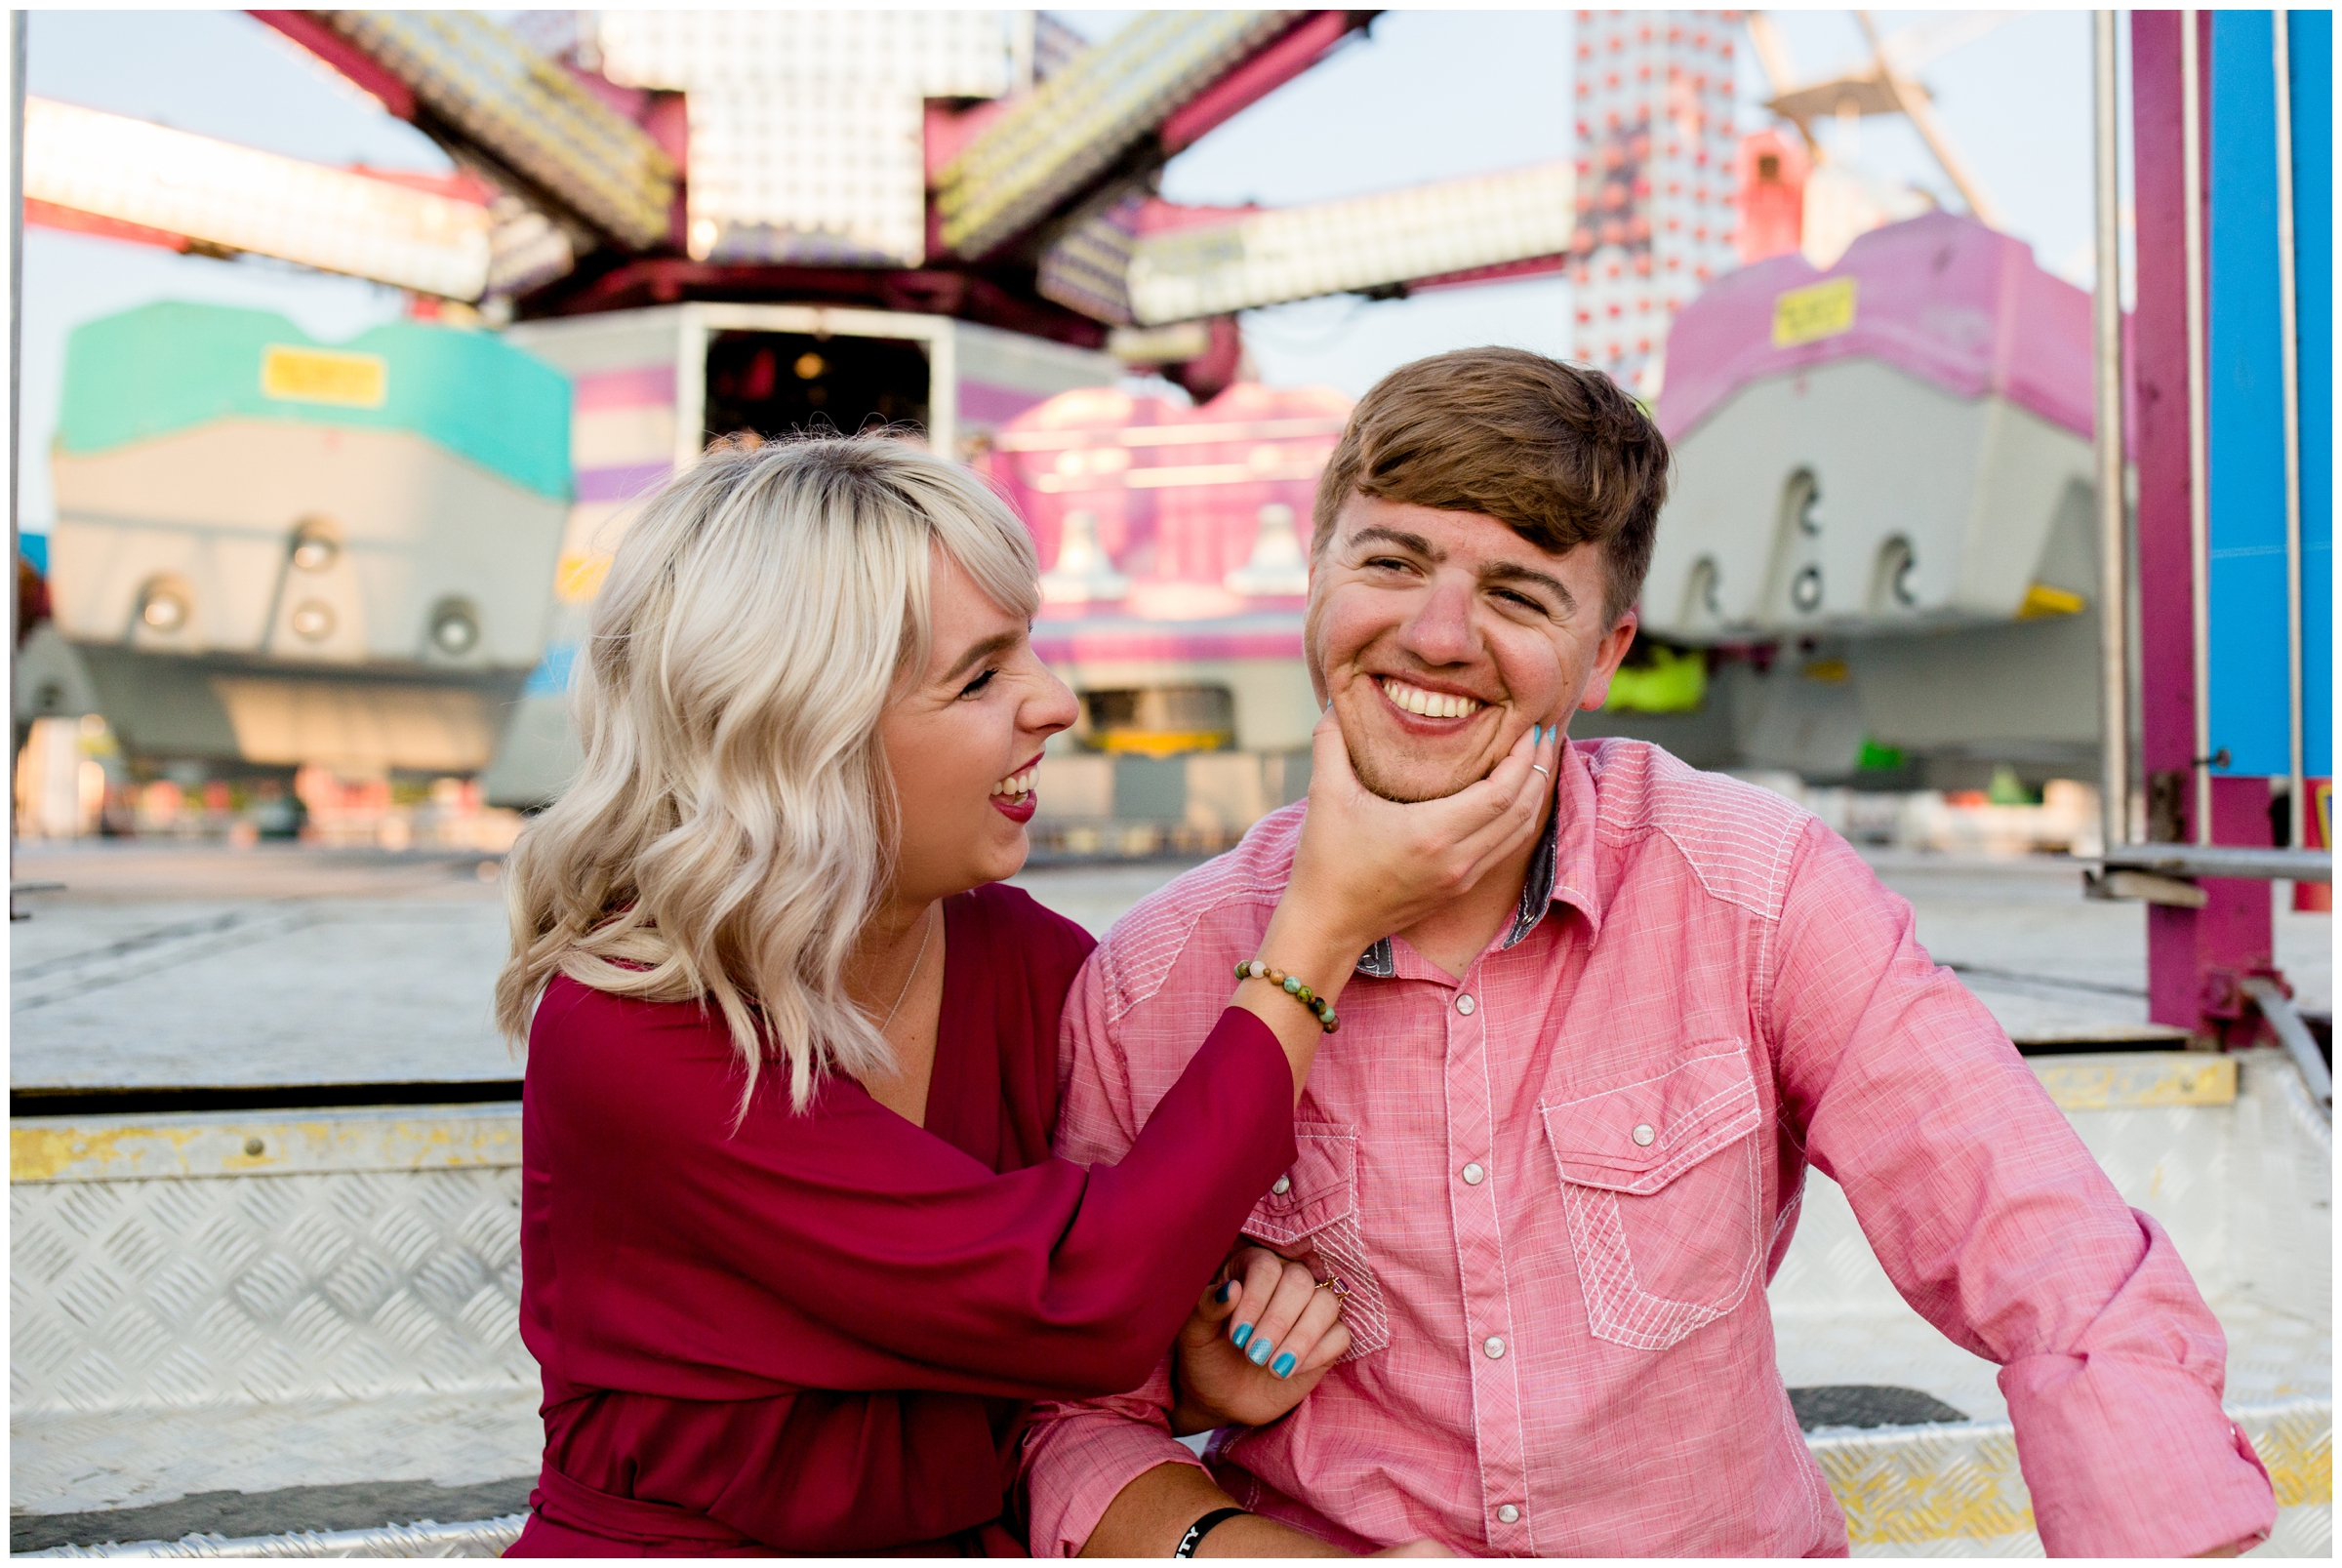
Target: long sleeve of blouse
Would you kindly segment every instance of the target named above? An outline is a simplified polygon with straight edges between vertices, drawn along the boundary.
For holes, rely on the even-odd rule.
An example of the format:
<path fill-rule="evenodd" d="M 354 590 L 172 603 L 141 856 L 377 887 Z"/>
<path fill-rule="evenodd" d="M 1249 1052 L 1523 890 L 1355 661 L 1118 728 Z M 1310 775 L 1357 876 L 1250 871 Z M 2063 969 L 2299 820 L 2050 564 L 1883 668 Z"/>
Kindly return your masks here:
<path fill-rule="evenodd" d="M 742 1073 L 719 1015 L 627 1001 L 559 981 L 542 1005 L 533 1042 L 524 1117 L 532 1181 L 560 1180 L 535 1203 L 524 1333 L 552 1383 L 702 1401 L 753 1399 L 807 1390 L 928 1390 L 1024 1398 L 1101 1394 L 1139 1383 L 1176 1331 L 1256 1198 L 1294 1158 L 1289 1069 L 1272 1031 L 1246 1012 L 1229 1011 L 1120 1164 L 1084 1166 L 1050 1157 L 1002 1173 L 875 1103 L 853 1081 L 831 1076 L 802 1113 L 788 1106 L 785 1071 L 766 1071 L 737 1128 Z"/>

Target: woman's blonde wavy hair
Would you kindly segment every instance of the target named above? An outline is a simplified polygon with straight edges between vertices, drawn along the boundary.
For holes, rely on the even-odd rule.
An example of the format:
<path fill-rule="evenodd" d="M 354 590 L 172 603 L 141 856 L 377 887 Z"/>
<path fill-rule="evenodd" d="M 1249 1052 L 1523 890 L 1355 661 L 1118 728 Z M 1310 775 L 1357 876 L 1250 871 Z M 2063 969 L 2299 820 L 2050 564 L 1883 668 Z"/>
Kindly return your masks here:
<path fill-rule="evenodd" d="M 524 1045 L 537 1000 L 555 974 L 614 995 L 720 1008 L 746 1071 L 744 1117 L 767 1053 L 787 1059 L 792 1106 L 802 1110 L 823 1074 L 837 1068 L 862 1078 L 891 1069 L 892 1052 L 845 992 L 844 965 L 891 881 L 895 803 L 877 728 L 899 683 L 924 669 L 930 654 L 929 559 L 940 546 L 1005 611 L 1030 620 L 1038 607 L 1037 565 L 1030 537 L 1005 503 L 975 474 L 887 433 L 795 438 L 750 450 L 718 448 L 672 480 L 625 534 L 593 610 L 572 695 L 585 760 L 572 784 L 521 835 L 506 864 L 512 950 L 495 988 L 499 1026 Z"/>

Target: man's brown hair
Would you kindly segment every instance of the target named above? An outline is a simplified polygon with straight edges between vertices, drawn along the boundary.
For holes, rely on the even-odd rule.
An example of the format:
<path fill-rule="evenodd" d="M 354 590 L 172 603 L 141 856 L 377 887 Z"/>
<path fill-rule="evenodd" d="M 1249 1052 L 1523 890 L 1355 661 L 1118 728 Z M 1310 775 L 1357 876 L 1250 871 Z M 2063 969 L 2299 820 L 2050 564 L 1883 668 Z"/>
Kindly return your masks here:
<path fill-rule="evenodd" d="M 1599 546 L 1606 566 L 1605 623 L 1612 623 L 1635 602 L 1651 560 L 1658 516 L 1666 496 L 1670 454 L 1666 440 L 1637 403 L 1603 373 L 1523 350 L 1491 346 L 1451 351 L 1411 362 L 1384 377 L 1358 404 L 1320 479 L 1313 510 L 1312 558 L 1331 540 L 1338 515 L 1353 495 L 1496 517 L 1533 544 L 1557 555 L 1585 543 Z"/>

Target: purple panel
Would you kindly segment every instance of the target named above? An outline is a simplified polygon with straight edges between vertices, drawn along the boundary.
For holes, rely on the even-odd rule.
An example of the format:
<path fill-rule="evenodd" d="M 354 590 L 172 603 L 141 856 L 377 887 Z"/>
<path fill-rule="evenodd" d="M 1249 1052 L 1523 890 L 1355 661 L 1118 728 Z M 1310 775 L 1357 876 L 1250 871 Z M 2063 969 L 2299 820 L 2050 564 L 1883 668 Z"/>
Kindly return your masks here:
<path fill-rule="evenodd" d="M 1301 659 L 1303 617 L 1298 608 L 1281 613 L 1257 614 L 1226 619 L 1167 623 L 1143 621 L 1111 613 L 1088 618 L 1044 618 L 1035 628 L 1032 645 L 1045 662 L 1171 661 L 1221 659 Z"/>
<path fill-rule="evenodd" d="M 573 376 L 573 407 L 577 412 L 673 405 L 675 398 L 675 370 L 671 361 L 652 365 Z"/>
<path fill-rule="evenodd" d="M 1051 394 L 973 381 L 963 381 L 958 383 L 957 392 L 959 416 L 964 420 L 988 423 L 1004 422 L 1046 400 Z"/>
<path fill-rule="evenodd" d="M 627 501 L 643 496 L 672 471 L 670 462 L 653 462 L 641 464 L 581 469 L 576 473 L 576 497 L 581 502 Z"/>
<path fill-rule="evenodd" d="M 1657 420 L 1671 441 L 1679 439 L 1740 388 L 1761 379 L 1848 358 L 1871 358 L 1889 364 L 1965 398 L 1997 393 L 2086 438 L 2093 426 L 2091 316 L 2088 294 L 2039 269 L 2028 245 L 1965 218 L 1938 212 L 1872 231 L 1856 240 L 1837 265 L 1822 272 L 1794 253 L 1740 268 L 1714 283 L 1680 313 L 1672 331 Z M 1772 341 L 1775 302 L 1787 291 L 1841 276 L 1856 279 L 1855 320 L 1848 330 L 1808 342 L 1777 347 Z"/>

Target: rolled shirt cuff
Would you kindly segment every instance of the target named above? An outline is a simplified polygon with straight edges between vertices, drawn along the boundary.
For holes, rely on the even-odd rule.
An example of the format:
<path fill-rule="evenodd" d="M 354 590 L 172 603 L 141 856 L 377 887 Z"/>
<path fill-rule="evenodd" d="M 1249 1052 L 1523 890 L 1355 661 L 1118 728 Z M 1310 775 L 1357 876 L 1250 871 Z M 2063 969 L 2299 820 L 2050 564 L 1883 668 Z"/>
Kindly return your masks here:
<path fill-rule="evenodd" d="M 2190 1371 L 2166 1361 L 2105 1353 L 2035 1355 L 2008 1362 L 2000 1375 L 2039 1533 L 2049 1555 L 2096 1557 L 2179 1557 L 2265 1540 L 2275 1521 L 2276 1502 L 2271 1480 L 2251 1442 L 2221 1408 L 2217 1392 Z"/>

